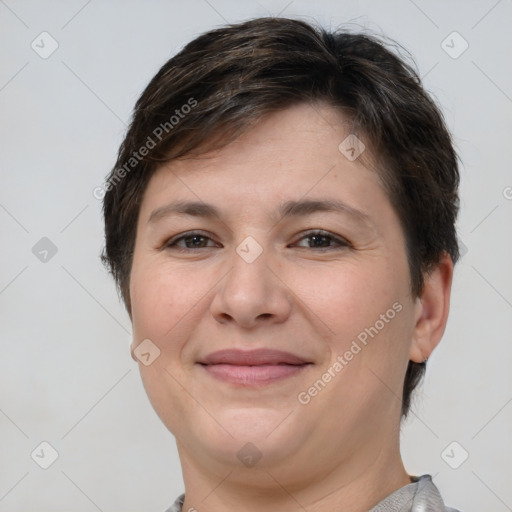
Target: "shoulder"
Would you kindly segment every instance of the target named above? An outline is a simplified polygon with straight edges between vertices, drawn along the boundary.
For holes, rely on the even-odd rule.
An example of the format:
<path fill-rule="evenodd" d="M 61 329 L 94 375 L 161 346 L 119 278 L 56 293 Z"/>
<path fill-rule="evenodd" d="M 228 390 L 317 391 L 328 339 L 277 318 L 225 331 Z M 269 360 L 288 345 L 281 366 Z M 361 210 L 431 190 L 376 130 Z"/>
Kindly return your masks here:
<path fill-rule="evenodd" d="M 181 494 L 169 508 L 164 511 L 165 512 L 182 512 L 183 503 L 184 503 L 185 494 Z"/>
<path fill-rule="evenodd" d="M 417 488 L 414 497 L 411 512 L 424 512 L 428 511 L 437 512 L 462 512 L 457 509 L 451 508 L 446 506 L 437 487 L 434 484 L 430 475 L 423 475 L 417 479 Z"/>

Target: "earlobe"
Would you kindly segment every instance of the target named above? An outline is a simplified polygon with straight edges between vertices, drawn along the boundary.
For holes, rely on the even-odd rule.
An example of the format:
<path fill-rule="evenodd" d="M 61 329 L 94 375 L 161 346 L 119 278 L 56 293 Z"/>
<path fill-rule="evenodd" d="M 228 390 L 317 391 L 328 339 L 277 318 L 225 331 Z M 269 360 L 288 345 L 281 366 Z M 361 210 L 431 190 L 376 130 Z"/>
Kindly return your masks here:
<path fill-rule="evenodd" d="M 445 330 L 449 311 L 451 287 L 453 274 L 453 263 L 449 255 L 445 254 L 438 265 L 424 277 L 424 287 L 420 297 L 416 299 L 415 310 L 415 324 L 409 359 L 420 364 L 428 359 L 433 351 L 440 341 Z"/>

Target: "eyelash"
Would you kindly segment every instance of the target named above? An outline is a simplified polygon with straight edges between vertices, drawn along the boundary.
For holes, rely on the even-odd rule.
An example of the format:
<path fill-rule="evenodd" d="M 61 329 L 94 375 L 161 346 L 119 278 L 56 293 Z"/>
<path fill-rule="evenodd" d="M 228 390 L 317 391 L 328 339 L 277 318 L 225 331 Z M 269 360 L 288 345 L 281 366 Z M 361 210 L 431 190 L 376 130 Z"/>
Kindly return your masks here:
<path fill-rule="evenodd" d="M 326 251 L 349 247 L 352 247 L 348 241 L 323 230 L 312 230 L 305 233 L 298 241 L 316 236 L 318 236 L 329 239 L 337 244 L 337 247 L 318 247 L 316 251 Z M 180 252 L 185 252 L 192 251 L 196 249 L 207 249 L 212 247 L 200 247 L 196 248 L 180 247 L 176 245 L 180 241 L 195 237 L 200 237 L 211 240 L 209 236 L 199 231 L 192 231 L 179 236 L 166 242 L 164 248 L 169 249 L 176 250 Z M 315 249 L 315 247 L 301 247 L 308 249 Z"/>

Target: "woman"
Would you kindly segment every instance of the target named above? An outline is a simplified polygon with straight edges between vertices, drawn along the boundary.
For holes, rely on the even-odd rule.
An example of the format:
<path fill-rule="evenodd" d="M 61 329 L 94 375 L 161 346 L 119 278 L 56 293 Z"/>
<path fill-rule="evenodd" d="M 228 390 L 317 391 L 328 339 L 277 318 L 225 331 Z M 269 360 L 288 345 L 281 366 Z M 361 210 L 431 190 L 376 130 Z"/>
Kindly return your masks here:
<path fill-rule="evenodd" d="M 106 248 L 102 258 L 115 278 L 133 325 L 132 356 L 139 364 L 144 387 L 157 414 L 176 438 L 186 489 L 168 511 L 397 511 L 449 511 L 429 475 L 411 476 L 405 470 L 399 451 L 400 420 L 409 412 L 411 394 L 424 373 L 426 361 L 442 337 L 448 316 L 453 266 L 459 257 L 455 226 L 458 207 L 458 161 L 441 114 L 410 67 L 375 38 L 341 31 L 330 33 L 294 19 L 261 18 L 215 30 L 198 37 L 162 67 L 138 100 L 130 127 L 106 183 L 104 205 Z"/>

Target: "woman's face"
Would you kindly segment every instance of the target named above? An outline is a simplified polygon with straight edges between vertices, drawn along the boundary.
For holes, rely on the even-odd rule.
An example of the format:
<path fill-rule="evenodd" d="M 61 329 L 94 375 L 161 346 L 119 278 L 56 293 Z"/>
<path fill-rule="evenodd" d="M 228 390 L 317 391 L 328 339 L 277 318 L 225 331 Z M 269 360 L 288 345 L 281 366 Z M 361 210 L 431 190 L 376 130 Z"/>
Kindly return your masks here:
<path fill-rule="evenodd" d="M 364 167 L 348 141 L 338 149 L 349 134 L 337 113 L 327 106 L 300 105 L 271 115 L 227 147 L 197 159 L 170 162 L 159 169 L 150 180 L 141 205 L 130 284 L 135 355 L 139 356 L 142 380 L 155 411 L 177 439 L 180 456 L 219 473 L 227 467 L 239 467 L 242 472 L 256 464 L 298 481 L 301 474 L 328 471 L 341 462 L 360 460 L 363 468 L 382 452 L 382 444 L 398 437 L 402 389 L 417 316 L 417 301 L 412 298 L 404 237 L 400 224 L 376 173 Z"/>

